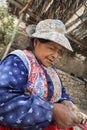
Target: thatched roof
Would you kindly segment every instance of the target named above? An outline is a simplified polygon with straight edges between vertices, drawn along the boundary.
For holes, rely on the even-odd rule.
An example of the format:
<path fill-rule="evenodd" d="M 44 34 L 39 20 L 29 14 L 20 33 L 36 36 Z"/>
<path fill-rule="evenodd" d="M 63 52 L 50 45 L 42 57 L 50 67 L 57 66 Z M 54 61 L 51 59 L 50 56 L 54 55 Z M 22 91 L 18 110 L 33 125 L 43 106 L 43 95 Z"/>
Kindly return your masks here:
<path fill-rule="evenodd" d="M 27 24 L 26 25 L 34 23 L 34 24 L 41 20 L 42 19 L 51 18 L 58 19 L 62 20 L 65 24 L 68 31 L 67 34 L 67 36 L 69 39 L 70 40 L 75 52 L 80 53 L 85 56 L 87 56 L 87 0 L 31 0 L 31 1 L 28 5 L 29 0 L 7 0 L 8 2 L 9 9 L 10 13 L 11 13 L 19 17 L 20 12 L 24 11 L 24 13 L 23 21 Z M 26 9 L 24 10 L 24 6 Z M 73 20 L 71 22 L 70 19 Z M 73 19 L 71 19 L 72 18 L 73 15 Z M 27 9 L 26 7 L 27 4 Z"/>

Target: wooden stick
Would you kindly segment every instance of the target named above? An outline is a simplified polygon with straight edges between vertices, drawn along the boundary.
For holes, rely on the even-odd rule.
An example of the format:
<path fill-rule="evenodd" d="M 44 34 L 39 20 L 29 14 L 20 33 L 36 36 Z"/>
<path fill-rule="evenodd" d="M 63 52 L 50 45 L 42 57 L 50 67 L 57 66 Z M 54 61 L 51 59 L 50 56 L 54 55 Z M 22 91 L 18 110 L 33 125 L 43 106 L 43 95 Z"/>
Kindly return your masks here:
<path fill-rule="evenodd" d="M 18 22 L 13 31 L 12 35 L 11 40 L 7 46 L 6 50 L 2 58 L 3 60 L 5 58 L 8 53 L 11 46 L 14 40 L 16 33 L 16 32 L 18 29 L 19 25 L 22 20 L 23 16 L 23 14 L 21 14 L 19 18 Z"/>
<path fill-rule="evenodd" d="M 28 0 L 28 2 L 27 3 L 19 13 L 20 16 L 24 11 L 26 11 L 29 5 L 32 0 Z"/>

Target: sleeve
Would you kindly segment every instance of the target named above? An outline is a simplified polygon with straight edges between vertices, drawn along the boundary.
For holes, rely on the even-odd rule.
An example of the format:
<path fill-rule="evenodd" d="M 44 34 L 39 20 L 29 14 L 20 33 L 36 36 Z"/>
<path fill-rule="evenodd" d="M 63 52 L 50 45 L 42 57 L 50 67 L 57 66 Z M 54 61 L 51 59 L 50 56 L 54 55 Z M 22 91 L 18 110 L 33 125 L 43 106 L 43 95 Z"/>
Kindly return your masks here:
<path fill-rule="evenodd" d="M 54 69 L 58 75 L 59 78 L 61 83 L 62 91 L 62 95 L 58 102 L 59 103 L 63 101 L 63 100 L 67 100 L 73 102 L 73 101 L 69 94 L 67 94 L 65 87 L 64 87 L 61 79 L 57 70 L 55 66 L 53 66 Z"/>
<path fill-rule="evenodd" d="M 28 77 L 28 71 L 23 62 L 18 56 L 12 54 L 8 56 L 0 63 L 0 124 L 5 126 L 17 128 L 28 129 L 37 130 L 40 128 L 44 128 L 48 126 L 52 119 L 53 109 L 53 104 L 50 102 L 46 101 L 42 99 L 38 96 L 32 95 L 34 94 L 26 95 L 24 92 L 26 85 Z"/>
<path fill-rule="evenodd" d="M 61 102 L 63 100 L 67 100 L 73 102 L 73 101 L 69 94 L 68 95 L 64 86 L 62 86 L 62 95 Z"/>
<path fill-rule="evenodd" d="M 73 102 L 73 100 L 69 94 L 67 93 L 65 88 L 62 83 L 61 79 L 60 79 L 62 87 L 62 95 L 60 100 L 58 101 L 60 102 L 64 100 L 67 100 Z"/>

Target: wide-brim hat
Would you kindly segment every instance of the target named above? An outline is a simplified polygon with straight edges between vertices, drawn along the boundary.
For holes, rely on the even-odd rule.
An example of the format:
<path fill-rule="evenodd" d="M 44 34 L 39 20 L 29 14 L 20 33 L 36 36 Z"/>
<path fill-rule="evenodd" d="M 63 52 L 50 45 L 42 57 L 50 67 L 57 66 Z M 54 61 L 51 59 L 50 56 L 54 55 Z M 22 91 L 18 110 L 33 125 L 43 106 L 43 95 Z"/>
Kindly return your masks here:
<path fill-rule="evenodd" d="M 67 49 L 71 51 L 73 51 L 73 50 L 71 46 L 69 41 L 66 36 L 65 37 L 66 31 L 65 26 L 62 21 L 53 19 L 47 19 L 42 21 L 41 21 L 36 25 L 31 25 L 27 26 L 26 31 L 29 36 L 30 37 L 35 38 L 39 38 L 49 40 L 59 44 L 60 45 Z"/>

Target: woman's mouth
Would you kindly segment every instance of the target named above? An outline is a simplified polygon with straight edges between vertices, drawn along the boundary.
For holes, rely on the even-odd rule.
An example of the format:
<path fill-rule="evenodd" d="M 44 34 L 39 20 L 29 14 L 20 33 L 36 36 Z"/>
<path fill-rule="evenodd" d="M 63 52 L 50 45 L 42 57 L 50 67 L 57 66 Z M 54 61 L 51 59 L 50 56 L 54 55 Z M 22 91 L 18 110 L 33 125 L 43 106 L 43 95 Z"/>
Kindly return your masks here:
<path fill-rule="evenodd" d="M 48 59 L 48 60 L 51 64 L 53 61 L 52 59 Z"/>

